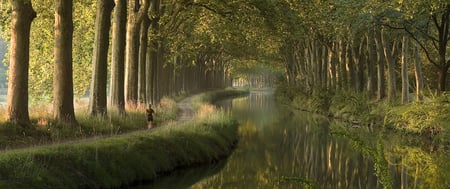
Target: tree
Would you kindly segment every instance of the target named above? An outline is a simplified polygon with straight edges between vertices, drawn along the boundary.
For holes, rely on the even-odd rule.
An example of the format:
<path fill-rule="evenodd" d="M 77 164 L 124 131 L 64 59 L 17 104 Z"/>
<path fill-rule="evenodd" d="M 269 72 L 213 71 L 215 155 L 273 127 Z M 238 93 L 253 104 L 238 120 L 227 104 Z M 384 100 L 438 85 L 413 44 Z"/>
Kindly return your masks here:
<path fill-rule="evenodd" d="M 109 39 L 110 21 L 111 13 L 114 7 L 114 0 L 97 0 L 97 11 L 95 39 L 93 57 L 93 63 L 92 80 L 90 93 L 89 110 L 90 114 L 94 116 L 99 115 L 105 116 L 107 112 L 107 67 L 108 55 Z"/>
<path fill-rule="evenodd" d="M 110 98 L 111 106 L 119 110 L 120 113 L 125 113 L 124 85 L 125 71 L 125 56 L 126 34 L 127 5 L 127 0 L 115 0 L 115 5 L 114 16 L 112 34 L 112 60 L 111 71 Z"/>
<path fill-rule="evenodd" d="M 12 17 L 11 40 L 10 70 L 9 75 L 7 105 L 7 119 L 13 123 L 23 126 L 29 126 L 30 124 L 28 108 L 28 80 L 29 58 L 30 30 L 32 21 L 36 17 L 36 13 L 33 8 L 30 0 L 12 0 Z"/>
<path fill-rule="evenodd" d="M 409 101 L 409 88 L 408 69 L 408 57 L 409 59 L 408 55 L 409 41 L 407 37 L 408 36 L 403 36 L 402 41 L 402 48 L 401 65 L 402 85 L 402 104 L 407 104 Z"/>
<path fill-rule="evenodd" d="M 149 5 L 148 0 L 143 1 L 141 6 L 138 0 L 130 0 L 129 2 L 128 21 L 126 41 L 126 65 L 125 72 L 126 76 L 125 89 L 125 99 L 126 103 L 132 106 L 136 106 L 138 102 L 138 67 L 139 55 L 138 57 L 139 49 L 139 37 L 140 25 L 144 17 L 147 13 Z"/>
<path fill-rule="evenodd" d="M 414 46 L 414 60 L 416 85 L 416 97 L 417 101 L 422 101 L 423 99 L 422 91 L 423 89 L 423 79 L 422 68 L 421 64 L 422 64 L 420 57 L 419 52 L 420 47 L 416 44 Z"/>
<path fill-rule="evenodd" d="M 148 36 L 149 28 L 151 23 L 149 18 L 147 14 L 145 14 L 140 26 L 139 51 L 139 55 L 138 82 L 138 99 L 139 103 L 145 103 L 150 100 L 145 97 L 147 97 L 146 92 L 146 85 L 147 81 L 146 72 L 147 63 L 148 43 Z"/>
<path fill-rule="evenodd" d="M 55 63 L 54 68 L 53 93 L 54 100 L 53 101 L 53 114 L 55 119 L 62 122 L 70 124 L 77 124 L 75 118 L 73 96 L 74 96 L 73 89 L 73 78 L 72 57 L 73 23 L 72 13 L 73 11 L 73 6 L 72 1 L 62 0 L 56 0 L 55 17 L 55 35 L 54 58 Z"/>
<path fill-rule="evenodd" d="M 146 98 L 147 102 L 155 103 L 156 99 L 156 76 L 157 76 L 156 72 L 158 41 L 156 38 L 159 33 L 160 8 L 160 0 L 152 0 L 151 3 L 151 11 L 150 9 L 151 14 L 150 21 L 151 21 L 150 28 L 151 35 L 150 40 L 148 44 L 146 71 Z"/>

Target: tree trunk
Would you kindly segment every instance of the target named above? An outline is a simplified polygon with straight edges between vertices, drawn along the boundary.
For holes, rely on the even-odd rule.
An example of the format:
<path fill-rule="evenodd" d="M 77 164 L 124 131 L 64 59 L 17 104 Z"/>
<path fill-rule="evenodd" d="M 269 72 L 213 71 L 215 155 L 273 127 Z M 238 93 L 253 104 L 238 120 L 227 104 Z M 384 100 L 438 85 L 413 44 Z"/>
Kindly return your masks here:
<path fill-rule="evenodd" d="M 401 65 L 402 78 L 402 104 L 407 104 L 409 101 L 409 88 L 408 69 L 408 55 L 409 41 L 406 36 L 403 36 L 402 43 L 402 55 L 401 60 L 402 66 Z"/>
<path fill-rule="evenodd" d="M 144 16 L 144 18 L 141 24 L 140 29 L 140 37 L 139 58 L 139 68 L 138 89 L 138 97 L 139 103 L 147 103 L 146 92 L 146 81 L 147 83 L 146 74 L 147 59 L 148 41 L 148 32 L 150 24 L 150 20 L 148 16 Z M 150 99 L 147 100 L 150 101 Z"/>
<path fill-rule="evenodd" d="M 330 74 L 331 80 L 330 85 L 330 89 L 335 90 L 336 90 L 338 85 L 337 84 L 337 71 L 336 64 L 337 60 L 336 55 L 337 55 L 336 50 L 337 50 L 336 45 L 337 47 L 336 43 L 333 43 L 333 45 L 332 49 L 329 53 L 330 69 Z"/>
<path fill-rule="evenodd" d="M 415 69 L 416 87 L 416 97 L 417 101 L 422 101 L 423 99 L 422 93 L 423 87 L 423 76 L 422 72 L 421 63 L 419 52 L 419 48 L 417 44 L 416 44 L 414 49 L 415 61 Z"/>
<path fill-rule="evenodd" d="M 148 0 L 143 1 L 142 5 L 139 4 L 139 0 L 129 0 L 129 13 L 127 31 L 126 42 L 127 40 L 126 49 L 126 70 L 125 97 L 126 103 L 132 107 L 136 107 L 138 102 L 138 80 L 139 42 L 139 38 L 140 24 L 147 13 L 149 5 L 148 4 Z"/>
<path fill-rule="evenodd" d="M 346 52 L 346 56 L 345 60 L 346 64 L 346 70 L 348 70 L 348 75 L 347 86 L 351 89 L 353 90 L 356 89 L 356 76 L 355 65 L 354 56 L 356 56 L 353 49 L 354 47 L 354 39 L 350 39 L 352 40 L 347 43 Z"/>
<path fill-rule="evenodd" d="M 378 94 L 377 99 L 380 100 L 384 98 L 385 98 L 385 87 L 386 89 L 385 82 L 385 68 L 384 61 L 385 63 L 383 52 L 383 47 L 381 41 L 381 30 L 378 28 L 377 27 L 375 34 L 375 41 L 377 50 L 377 76 L 378 74 L 377 88 Z"/>
<path fill-rule="evenodd" d="M 109 33 L 111 20 L 110 20 L 112 11 L 114 7 L 114 0 L 97 0 L 97 8 L 95 28 L 95 38 L 93 52 L 93 67 L 91 87 L 90 94 L 89 109 L 89 113 L 93 116 L 102 115 L 100 116 L 105 116 L 107 112 L 107 63 L 108 59 L 109 37 Z"/>
<path fill-rule="evenodd" d="M 36 13 L 32 7 L 31 1 L 19 0 L 12 0 L 12 16 L 11 39 L 11 46 L 10 65 L 8 85 L 7 104 L 7 109 L 6 116 L 8 120 L 15 124 L 22 126 L 29 126 L 31 125 L 29 117 L 28 104 L 28 80 L 29 58 L 30 34 L 31 23 L 36 16 Z"/>
<path fill-rule="evenodd" d="M 384 49 L 384 56 L 386 60 L 388 67 L 388 78 L 387 76 L 388 83 L 387 90 L 388 88 L 388 93 L 387 98 L 388 96 L 388 101 L 391 103 L 395 102 L 396 96 L 396 85 L 395 66 L 395 61 L 392 55 L 391 45 L 394 46 L 396 42 L 395 41 L 392 45 L 386 41 L 384 33 L 382 28 L 381 35 L 381 39 Z"/>
<path fill-rule="evenodd" d="M 374 37 L 373 28 L 372 28 L 367 36 L 367 49 L 368 53 L 367 67 L 367 91 L 369 95 L 369 96 L 373 97 L 375 95 L 376 85 L 376 70 L 375 72 L 376 49 L 373 38 Z"/>
<path fill-rule="evenodd" d="M 448 61 L 446 60 L 447 45 L 449 40 L 450 16 L 450 4 L 444 4 L 445 8 L 441 18 L 440 21 L 441 22 L 440 27 L 437 22 L 438 21 L 434 21 L 438 29 L 439 39 L 439 45 L 438 49 L 439 55 L 439 65 L 440 69 L 438 73 L 438 92 L 440 93 L 446 91 L 446 87 L 447 73 L 450 66 L 450 60 Z M 434 20 L 437 20 L 436 16 L 435 18 L 434 16 Z"/>
<path fill-rule="evenodd" d="M 53 110 L 55 119 L 63 122 L 75 125 L 77 124 L 75 118 L 73 96 L 73 84 L 72 51 L 73 28 L 72 9 L 73 6 L 72 1 L 62 0 L 56 0 L 55 27 L 55 36 L 54 57 L 55 61 L 54 72 L 53 91 L 54 99 Z"/>
<path fill-rule="evenodd" d="M 127 0 L 115 0 L 115 4 L 114 17 L 112 33 L 112 55 L 110 87 L 110 100 L 111 106 L 117 109 L 121 114 L 125 113 L 124 85 L 125 65 L 125 56 L 126 34 L 127 5 Z"/>
<path fill-rule="evenodd" d="M 338 60 L 339 65 L 338 80 L 339 85 L 339 89 L 347 89 L 348 83 L 348 76 L 347 72 L 346 63 L 345 58 L 346 60 L 346 47 L 345 43 L 343 39 L 340 39 L 339 44 L 339 62 Z"/>

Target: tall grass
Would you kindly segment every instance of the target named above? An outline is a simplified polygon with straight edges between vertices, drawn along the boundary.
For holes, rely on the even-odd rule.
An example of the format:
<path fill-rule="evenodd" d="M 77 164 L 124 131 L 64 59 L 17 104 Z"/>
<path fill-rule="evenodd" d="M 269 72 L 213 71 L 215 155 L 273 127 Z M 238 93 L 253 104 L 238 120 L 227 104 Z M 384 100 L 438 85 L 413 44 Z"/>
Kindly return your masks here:
<path fill-rule="evenodd" d="M 51 109 L 51 105 L 37 105 L 30 107 L 30 116 L 33 126 L 32 128 L 24 128 L 18 127 L 6 121 L 4 116 L 5 110 L 0 110 L 2 117 L 0 121 L 0 149 L 7 149 L 35 145 L 87 138 L 95 136 L 108 136 L 120 134 L 136 130 L 147 128 L 145 109 L 146 105 L 141 105 L 136 108 L 128 108 L 126 115 L 120 114 L 117 110 L 109 109 L 107 117 L 100 117 L 90 116 L 87 110 L 87 101 L 76 101 L 76 118 L 79 124 L 76 126 L 70 126 L 58 123 L 52 118 Z M 154 107 L 156 113 L 155 118 L 155 125 L 159 125 L 163 122 L 176 119 L 177 111 L 177 106 L 175 101 L 169 98 L 165 97 Z"/>
<path fill-rule="evenodd" d="M 44 146 L 19 150 L 11 150 L 0 153 L 0 188 L 89 188 L 118 188 L 142 181 L 146 181 L 154 179 L 159 175 L 172 171 L 178 168 L 218 161 L 230 154 L 237 140 L 237 122 L 231 119 L 229 115 L 205 103 L 205 98 L 198 97 L 204 102 L 199 105 L 195 120 L 183 123 L 173 123 L 150 132 L 139 132 L 91 141 L 86 141 L 48 146 Z M 98 127 L 110 132 L 107 126 Z M 220 95 L 220 91 L 214 94 Z"/>

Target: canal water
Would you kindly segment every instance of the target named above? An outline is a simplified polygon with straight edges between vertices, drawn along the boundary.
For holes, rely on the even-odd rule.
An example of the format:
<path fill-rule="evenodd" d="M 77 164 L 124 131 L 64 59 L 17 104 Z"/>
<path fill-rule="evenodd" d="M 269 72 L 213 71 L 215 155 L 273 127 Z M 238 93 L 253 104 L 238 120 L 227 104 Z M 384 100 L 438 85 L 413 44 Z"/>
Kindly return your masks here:
<path fill-rule="evenodd" d="M 369 128 L 348 125 L 348 124 L 330 121 L 322 116 L 300 111 L 293 111 L 274 102 L 272 91 L 252 91 L 249 96 L 220 101 L 216 105 L 229 111 L 240 123 L 239 131 L 240 139 L 237 147 L 231 156 L 225 160 L 216 164 L 179 171 L 160 178 L 151 183 L 136 187 L 140 189 L 149 188 L 253 188 L 365 188 L 449 188 L 450 175 L 448 170 L 450 169 L 448 149 L 430 144 L 426 142 L 419 142 L 396 135 L 386 134 L 390 132 L 374 131 Z"/>

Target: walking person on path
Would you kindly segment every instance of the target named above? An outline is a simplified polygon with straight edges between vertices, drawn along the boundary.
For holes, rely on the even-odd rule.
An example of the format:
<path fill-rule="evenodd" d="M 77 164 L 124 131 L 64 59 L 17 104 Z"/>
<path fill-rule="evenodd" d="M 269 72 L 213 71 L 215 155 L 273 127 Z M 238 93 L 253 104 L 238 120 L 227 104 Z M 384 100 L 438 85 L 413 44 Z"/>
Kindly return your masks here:
<path fill-rule="evenodd" d="M 150 103 L 147 110 L 146 108 L 147 118 L 147 125 L 148 129 L 151 129 L 152 128 L 153 116 L 153 114 L 156 112 L 152 109 L 152 105 Z"/>

